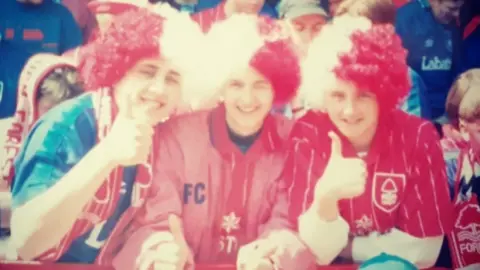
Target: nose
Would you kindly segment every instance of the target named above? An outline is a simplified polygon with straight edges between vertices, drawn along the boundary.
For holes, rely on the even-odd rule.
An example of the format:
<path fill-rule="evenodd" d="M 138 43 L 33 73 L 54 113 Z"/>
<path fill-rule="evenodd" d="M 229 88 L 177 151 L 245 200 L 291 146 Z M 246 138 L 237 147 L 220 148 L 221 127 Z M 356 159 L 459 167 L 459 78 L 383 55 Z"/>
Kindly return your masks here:
<path fill-rule="evenodd" d="M 151 82 L 147 88 L 148 92 L 149 92 L 158 96 L 160 96 L 164 94 L 165 92 L 165 87 L 164 83 L 160 80 L 155 80 Z"/>
<path fill-rule="evenodd" d="M 347 100 L 345 103 L 344 110 L 343 108 L 343 113 L 345 117 L 350 117 L 355 115 L 356 113 L 356 105 L 354 100 Z"/>
<path fill-rule="evenodd" d="M 246 87 L 242 92 L 240 96 L 240 100 L 242 105 L 250 105 L 252 104 L 254 100 L 253 89 Z"/>

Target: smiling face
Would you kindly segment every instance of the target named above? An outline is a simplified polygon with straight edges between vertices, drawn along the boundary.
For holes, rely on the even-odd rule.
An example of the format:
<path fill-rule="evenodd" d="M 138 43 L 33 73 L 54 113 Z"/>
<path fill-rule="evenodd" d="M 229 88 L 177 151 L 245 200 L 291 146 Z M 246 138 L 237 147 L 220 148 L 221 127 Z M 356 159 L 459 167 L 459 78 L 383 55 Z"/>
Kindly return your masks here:
<path fill-rule="evenodd" d="M 137 114 L 144 111 L 143 106 L 154 107 L 147 112 L 149 120 L 152 124 L 156 124 L 169 117 L 179 104 L 181 99 L 182 81 L 182 77 L 177 68 L 168 60 L 156 58 L 150 58 L 138 61 L 116 85 L 114 94 L 119 110 L 131 110 L 133 117 L 143 117 Z M 133 106 L 128 109 L 127 106 Z"/>
<path fill-rule="evenodd" d="M 351 84 L 337 79 L 335 87 L 325 94 L 324 106 L 325 110 L 332 122 L 344 136 L 348 138 L 353 145 L 369 145 L 375 133 L 378 122 L 379 110 L 376 96 L 368 91 L 361 91 Z"/>
<path fill-rule="evenodd" d="M 239 69 L 232 73 L 229 79 L 224 86 L 224 102 L 226 110 L 226 117 L 228 126 L 237 134 L 243 136 L 248 136 L 253 134 L 260 130 L 266 117 L 272 108 L 274 97 L 274 91 L 269 81 L 261 74 L 251 67 Z"/>

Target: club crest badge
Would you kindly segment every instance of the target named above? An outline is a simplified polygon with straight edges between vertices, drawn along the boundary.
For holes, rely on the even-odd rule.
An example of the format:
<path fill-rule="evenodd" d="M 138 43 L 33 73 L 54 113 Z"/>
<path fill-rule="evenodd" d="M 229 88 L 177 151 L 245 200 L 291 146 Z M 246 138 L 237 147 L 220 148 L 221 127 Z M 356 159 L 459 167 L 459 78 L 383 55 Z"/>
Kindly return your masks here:
<path fill-rule="evenodd" d="M 372 190 L 373 202 L 376 207 L 381 210 L 385 212 L 390 213 L 396 210 L 403 195 L 406 184 L 406 178 L 404 174 L 386 173 L 378 172 L 374 174 L 373 181 Z"/>

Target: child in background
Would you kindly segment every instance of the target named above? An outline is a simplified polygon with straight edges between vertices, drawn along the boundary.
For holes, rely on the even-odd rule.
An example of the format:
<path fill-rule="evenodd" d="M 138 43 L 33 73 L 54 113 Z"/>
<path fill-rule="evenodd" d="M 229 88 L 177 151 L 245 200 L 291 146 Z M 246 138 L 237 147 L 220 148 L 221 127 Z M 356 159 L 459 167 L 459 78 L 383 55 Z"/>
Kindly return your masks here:
<path fill-rule="evenodd" d="M 0 183 L 0 236 L 5 235 L 9 235 L 10 223 L 10 209 L 11 201 L 9 189 L 14 173 L 13 166 L 13 162 L 21 146 L 24 139 L 37 119 L 51 108 L 61 102 L 74 97 L 83 92 L 82 86 L 77 79 L 77 73 L 74 65 L 64 58 L 51 54 L 38 54 L 31 58 L 25 66 L 20 76 L 18 96 L 18 102 L 16 112 L 10 127 L 7 132 L 4 147 L 4 152 L 1 156 L 0 163 L 2 167 Z"/>
<path fill-rule="evenodd" d="M 447 165 L 448 180 L 453 194 L 454 212 L 454 230 L 448 236 L 453 266 L 453 269 L 478 269 L 480 265 L 480 254 L 471 250 L 480 245 L 480 239 L 477 232 L 480 221 L 480 206 L 479 202 L 480 186 L 480 69 L 471 69 L 460 75 L 451 88 L 447 100 L 446 108 L 448 116 L 457 127 L 464 139 L 463 144 L 455 144 L 457 152 L 452 151 L 451 142 L 448 138 L 443 140 L 443 144 Z"/>

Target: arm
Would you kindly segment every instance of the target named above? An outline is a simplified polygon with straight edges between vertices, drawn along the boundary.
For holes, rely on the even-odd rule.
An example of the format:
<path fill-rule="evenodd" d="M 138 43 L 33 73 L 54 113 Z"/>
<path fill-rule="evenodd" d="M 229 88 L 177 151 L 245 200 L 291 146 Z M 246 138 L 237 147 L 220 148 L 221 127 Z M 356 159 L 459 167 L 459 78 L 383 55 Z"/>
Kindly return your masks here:
<path fill-rule="evenodd" d="M 144 205 L 134 221 L 134 225 L 133 233 L 126 241 L 123 248 L 116 256 L 113 261 L 113 265 L 116 270 L 127 270 L 136 269 L 136 261 L 138 256 L 144 251 L 148 249 L 155 249 L 159 243 L 154 240 L 157 233 L 162 232 L 172 233 L 177 240 L 184 240 L 180 217 L 182 212 L 183 204 L 181 199 L 178 172 L 182 170 L 182 163 L 181 150 L 173 134 L 165 129 L 161 131 L 160 143 L 153 149 L 158 153 L 153 170 L 153 180 L 150 195 L 146 200 Z M 151 242 L 148 248 L 144 247 L 144 244 Z M 174 226 L 170 231 L 170 225 Z"/>
<path fill-rule="evenodd" d="M 315 258 L 305 245 L 300 239 L 298 235 L 294 230 L 294 227 L 288 219 L 288 206 L 286 189 L 282 180 L 277 186 L 272 206 L 273 206 L 271 216 L 267 223 L 261 226 L 260 231 L 260 238 L 267 239 L 279 247 L 272 258 L 280 269 L 311 269 L 315 267 Z"/>
<path fill-rule="evenodd" d="M 284 176 L 287 185 L 288 205 L 288 215 L 292 223 L 297 225 L 298 233 L 301 240 L 309 249 L 314 255 L 318 264 L 325 265 L 330 264 L 347 244 L 349 227 L 339 214 L 337 203 L 336 201 L 325 197 L 319 201 L 313 202 L 313 192 L 317 181 L 323 173 L 327 164 L 328 153 L 319 153 L 313 141 L 322 139 L 317 136 L 317 131 L 307 126 L 301 126 L 300 119 L 292 130 L 291 146 L 285 167 Z M 310 139 L 307 136 L 316 136 Z M 312 114 L 307 114 L 304 119 L 310 115 Z"/>
<path fill-rule="evenodd" d="M 35 258 L 43 253 L 59 244 L 69 232 L 85 206 L 103 183 L 105 178 L 115 166 L 112 162 L 105 158 L 106 149 L 100 145 L 96 146 L 82 158 L 83 153 L 79 153 L 79 139 L 76 131 L 57 123 L 50 125 L 43 122 L 34 130 L 26 144 L 23 161 L 19 168 L 12 190 L 13 200 L 13 208 L 11 223 L 12 230 L 11 243 L 22 259 L 29 260 Z"/>
<path fill-rule="evenodd" d="M 437 133 L 430 123 L 425 123 L 420 128 L 417 135 L 416 150 L 412 153 L 416 158 L 416 162 L 412 164 L 410 178 L 411 184 L 406 191 L 406 196 L 399 210 L 399 216 L 397 222 L 397 228 L 384 235 L 371 235 L 367 237 L 356 237 L 352 243 L 352 258 L 356 261 L 364 261 L 384 252 L 401 257 L 422 268 L 432 267 L 435 263 L 439 254 L 443 241 L 444 235 L 450 231 L 451 227 L 452 204 L 451 205 L 443 155 Z"/>

